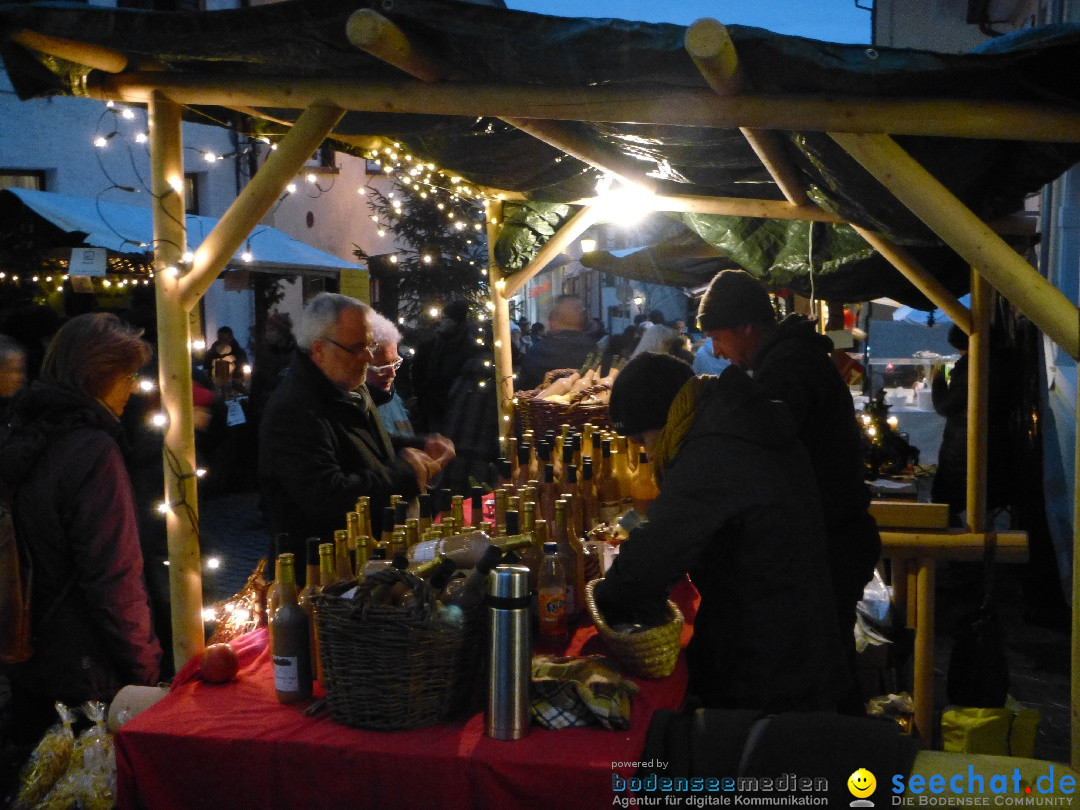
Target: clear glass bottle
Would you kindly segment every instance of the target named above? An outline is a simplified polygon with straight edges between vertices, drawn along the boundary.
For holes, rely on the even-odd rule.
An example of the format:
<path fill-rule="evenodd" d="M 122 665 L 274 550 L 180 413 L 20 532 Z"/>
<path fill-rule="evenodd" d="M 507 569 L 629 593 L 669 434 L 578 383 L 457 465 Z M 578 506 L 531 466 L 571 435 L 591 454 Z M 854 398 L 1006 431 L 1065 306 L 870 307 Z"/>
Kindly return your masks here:
<path fill-rule="evenodd" d="M 309 537 L 306 542 L 306 583 L 298 596 L 298 604 L 307 616 L 309 624 L 310 657 L 315 673 L 315 680 L 321 681 L 322 677 L 320 664 L 317 628 L 317 617 L 315 597 L 322 593 L 320 574 L 320 560 L 319 556 L 320 538 L 316 537 Z"/>

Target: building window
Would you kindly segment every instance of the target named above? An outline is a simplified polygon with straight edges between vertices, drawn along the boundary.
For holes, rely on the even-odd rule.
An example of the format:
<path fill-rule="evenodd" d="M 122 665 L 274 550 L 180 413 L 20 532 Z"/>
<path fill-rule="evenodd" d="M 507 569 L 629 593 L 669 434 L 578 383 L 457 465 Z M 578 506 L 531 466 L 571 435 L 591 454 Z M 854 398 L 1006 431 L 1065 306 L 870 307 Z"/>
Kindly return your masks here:
<path fill-rule="evenodd" d="M 199 190 L 201 183 L 201 177 L 202 173 L 185 173 L 185 180 L 184 196 L 185 202 L 185 212 L 189 214 L 198 214 L 200 210 L 199 199 Z"/>
<path fill-rule="evenodd" d="M 45 171 L 35 170 L 0 169 L 0 189 L 7 188 L 14 188 L 43 191 L 46 189 L 45 176 Z"/>

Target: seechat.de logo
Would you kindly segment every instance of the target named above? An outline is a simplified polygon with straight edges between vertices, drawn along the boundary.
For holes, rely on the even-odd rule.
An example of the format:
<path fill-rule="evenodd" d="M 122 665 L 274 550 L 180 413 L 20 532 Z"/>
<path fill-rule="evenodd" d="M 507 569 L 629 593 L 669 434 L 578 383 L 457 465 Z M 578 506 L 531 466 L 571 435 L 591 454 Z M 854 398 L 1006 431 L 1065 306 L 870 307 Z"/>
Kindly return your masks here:
<path fill-rule="evenodd" d="M 850 803 L 850 807 L 875 807 L 874 803 L 867 798 L 876 791 L 877 784 L 875 776 L 865 768 L 860 768 L 851 774 L 847 782 L 849 791 L 855 799 Z"/>

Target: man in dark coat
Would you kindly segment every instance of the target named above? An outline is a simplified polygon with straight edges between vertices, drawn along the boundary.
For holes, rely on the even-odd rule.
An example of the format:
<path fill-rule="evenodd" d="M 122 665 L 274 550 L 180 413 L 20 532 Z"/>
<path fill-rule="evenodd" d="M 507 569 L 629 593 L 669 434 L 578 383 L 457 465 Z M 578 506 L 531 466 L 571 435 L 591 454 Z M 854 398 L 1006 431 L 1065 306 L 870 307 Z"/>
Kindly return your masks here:
<path fill-rule="evenodd" d="M 267 403 L 260 430 L 259 479 L 271 532 L 289 534 L 289 549 L 302 558 L 305 540 L 313 535 L 332 543 L 334 530 L 344 528 L 346 513 L 353 510 L 359 495 L 370 496 L 373 531 L 381 531 L 382 511 L 393 493 L 412 500 L 453 456 L 452 446 L 441 436 L 410 438 L 389 436 L 364 384 L 367 368 L 376 349 L 369 323 L 370 307 L 347 296 L 323 292 L 309 303 L 297 333 L 298 350 L 285 378 Z"/>
<path fill-rule="evenodd" d="M 599 356 L 596 341 L 590 334 L 584 331 L 587 324 L 585 311 L 580 299 L 572 295 L 562 295 L 557 298 L 548 318 L 548 328 L 542 339 L 535 341 L 533 345 L 524 355 L 518 381 L 514 387 L 523 390 L 530 390 L 540 385 L 548 371 L 567 368 L 580 369 L 592 354 L 598 362 Z"/>
<path fill-rule="evenodd" d="M 777 324 L 768 292 L 758 280 L 741 270 L 724 270 L 713 279 L 702 300 L 698 315 L 700 327 L 713 343 L 714 353 L 750 371 L 769 396 L 787 403 L 793 417 L 797 435 L 808 450 L 820 494 L 826 529 L 828 557 L 841 636 L 852 674 L 855 668 L 854 629 L 856 606 L 880 556 L 880 539 L 875 521 L 869 514 L 870 493 L 865 483 L 860 434 L 855 417 L 852 397 L 831 357 L 832 343 L 826 336 L 818 334 L 812 321 L 794 314 Z M 858 694 L 852 693 L 844 703 L 843 710 L 858 713 L 863 710 Z"/>
<path fill-rule="evenodd" d="M 643 443 L 658 476 L 659 494 L 648 509 L 648 520 L 629 534 L 609 572 L 593 593 L 606 621 L 657 624 L 670 586 L 687 571 L 702 597 L 687 655 L 690 669 L 689 693 L 711 708 L 756 709 L 769 712 L 833 710 L 846 682 L 826 566 L 823 522 L 805 449 L 797 442 L 786 407 L 770 399 L 742 370 L 730 366 L 721 376 L 696 378 L 688 364 L 668 355 L 646 353 L 630 361 L 617 378 L 611 394 L 610 413 L 614 429 Z"/>

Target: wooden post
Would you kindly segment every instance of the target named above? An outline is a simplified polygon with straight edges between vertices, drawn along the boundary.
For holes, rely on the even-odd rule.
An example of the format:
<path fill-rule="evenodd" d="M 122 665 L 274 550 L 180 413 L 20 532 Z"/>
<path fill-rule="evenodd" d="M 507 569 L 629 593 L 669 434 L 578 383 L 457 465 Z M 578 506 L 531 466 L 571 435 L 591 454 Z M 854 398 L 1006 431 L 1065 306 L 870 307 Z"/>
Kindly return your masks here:
<path fill-rule="evenodd" d="M 585 206 L 559 228 L 557 232 L 544 244 L 529 264 L 506 279 L 503 295 L 508 299 L 524 286 L 527 281 L 543 269 L 556 256 L 564 251 L 569 244 L 598 220 L 598 212 L 594 207 Z"/>
<path fill-rule="evenodd" d="M 1078 392 L 1076 418 L 1073 426 L 1077 426 L 1074 453 L 1074 492 L 1072 594 L 1071 678 L 1071 762 L 1074 768 L 1080 768 L 1080 608 L 1080 530 L 1080 392 Z"/>
<path fill-rule="evenodd" d="M 888 135 L 854 135 L 830 131 L 830 136 L 1018 309 L 1073 358 L 1080 358 L 1080 334 L 1077 308 L 1064 294 L 1045 279 Z"/>
<path fill-rule="evenodd" d="M 915 715 L 914 719 L 916 732 L 923 741 L 929 744 L 933 735 L 934 704 L 933 673 L 933 652 L 935 628 L 935 568 L 936 562 L 934 558 L 919 558 L 917 562 L 916 610 L 917 618 L 913 654 L 914 662 L 913 686 Z"/>
<path fill-rule="evenodd" d="M 186 243 L 186 231 L 180 106 L 156 91 L 148 107 L 149 139 L 152 174 L 156 304 L 158 329 L 159 385 L 163 409 L 169 417 L 164 439 L 165 498 L 169 507 L 165 515 L 168 542 L 174 659 L 178 668 L 203 649 L 204 638 L 195 459 L 190 338 L 187 313 L 180 300 L 179 268 Z"/>
<path fill-rule="evenodd" d="M 208 289 L 265 214 L 272 208 L 285 187 L 296 175 L 345 113 L 343 109 L 317 101 L 306 109 L 278 144 L 276 149 L 241 192 L 195 252 L 191 270 L 181 281 L 181 294 L 184 307 L 190 310 Z"/>
<path fill-rule="evenodd" d="M 488 244 L 489 264 L 488 274 L 491 299 L 494 306 L 492 315 L 494 360 L 497 391 L 498 428 L 500 454 L 505 453 L 508 446 L 507 440 L 513 428 L 513 413 L 514 383 L 510 337 L 509 294 L 505 292 L 506 283 L 498 267 L 495 256 L 495 246 L 502 220 L 502 202 L 490 199 L 486 205 L 486 228 Z"/>
<path fill-rule="evenodd" d="M 989 283 L 976 272 L 972 270 L 971 291 L 971 310 L 972 330 L 969 336 L 968 368 L 966 509 L 969 531 L 982 532 L 987 530 L 987 467 L 989 381 L 988 383 L 990 342 L 989 327 L 992 295 Z"/>
<path fill-rule="evenodd" d="M 722 97 L 741 93 L 743 80 L 736 50 L 724 25 L 713 18 L 701 18 L 688 27 L 684 40 L 685 48 L 712 89 Z M 806 205 L 808 200 L 798 176 L 775 133 L 769 130 L 740 127 L 740 131 L 789 202 L 795 205 Z"/>
<path fill-rule="evenodd" d="M 971 313 L 940 281 L 933 276 L 903 248 L 878 234 L 858 226 L 850 226 L 908 279 L 921 292 L 935 305 L 943 310 L 948 317 L 966 334 L 970 335 L 972 330 Z"/>

